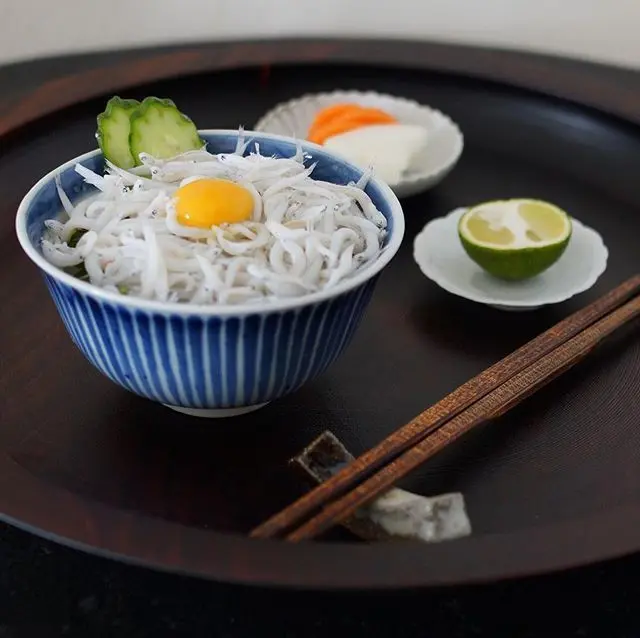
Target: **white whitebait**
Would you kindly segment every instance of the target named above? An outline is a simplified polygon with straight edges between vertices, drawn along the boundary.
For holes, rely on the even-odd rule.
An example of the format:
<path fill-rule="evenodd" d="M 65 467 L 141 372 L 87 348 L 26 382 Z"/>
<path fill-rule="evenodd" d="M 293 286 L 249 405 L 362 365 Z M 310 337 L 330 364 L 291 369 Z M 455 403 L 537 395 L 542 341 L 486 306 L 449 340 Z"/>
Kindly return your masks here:
<path fill-rule="evenodd" d="M 313 165 L 307 167 L 301 147 L 293 158 L 276 158 L 259 155 L 259 149 L 243 157 L 248 142 L 241 133 L 235 153 L 214 155 L 204 150 L 190 151 L 168 161 L 141 154 L 142 166 L 127 172 L 108 163 L 105 174 L 101 176 L 78 164 L 74 169 L 98 192 L 73 206 L 57 179 L 62 211 L 60 219 L 48 220 L 42 244 L 44 256 L 53 264 L 82 276 L 95 285 L 124 294 L 153 300 L 199 304 L 252 304 L 299 296 L 333 287 L 381 254 L 387 222 L 363 189 L 371 174 L 367 173 L 357 184 L 337 185 L 312 179 Z M 183 226 L 178 221 L 174 198 L 177 188 L 195 180 L 213 177 L 235 181 L 249 191 L 255 203 L 250 221 L 202 228 Z"/>

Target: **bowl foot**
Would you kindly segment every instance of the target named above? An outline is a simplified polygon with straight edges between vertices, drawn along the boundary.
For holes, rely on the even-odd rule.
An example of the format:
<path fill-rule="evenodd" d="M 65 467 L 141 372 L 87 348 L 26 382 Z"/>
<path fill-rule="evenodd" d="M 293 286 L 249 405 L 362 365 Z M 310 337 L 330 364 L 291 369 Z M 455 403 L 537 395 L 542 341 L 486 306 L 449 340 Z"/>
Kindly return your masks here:
<path fill-rule="evenodd" d="M 260 409 L 268 403 L 259 404 L 234 408 L 206 409 L 192 408 L 177 406 L 166 404 L 166 407 L 186 415 L 204 418 L 225 418 L 243 415 Z"/>
<path fill-rule="evenodd" d="M 537 310 L 543 306 L 513 306 L 493 304 L 486 304 L 491 307 L 498 310 L 510 312 L 521 312 Z"/>

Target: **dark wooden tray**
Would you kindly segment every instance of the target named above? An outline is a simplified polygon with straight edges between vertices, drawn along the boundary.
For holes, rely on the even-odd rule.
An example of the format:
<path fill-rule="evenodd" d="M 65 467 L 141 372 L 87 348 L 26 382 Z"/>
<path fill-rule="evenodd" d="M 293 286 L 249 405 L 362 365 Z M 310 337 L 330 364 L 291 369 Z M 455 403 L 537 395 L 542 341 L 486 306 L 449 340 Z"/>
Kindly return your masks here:
<path fill-rule="evenodd" d="M 356 452 L 362 451 L 459 384 L 637 270 L 640 134 L 637 108 L 640 84 L 635 74 L 542 57 L 418 43 L 337 41 L 283 42 L 213 45 L 97 56 L 46 80 L 28 75 L 29 64 L 0 70 L 6 90 L 0 102 L 1 289 L 3 293 L 0 332 L 0 518 L 77 547 L 146 565 L 227 581 L 323 588 L 405 587 L 490 580 L 559 569 L 640 550 L 640 417 L 640 345 L 632 329 L 512 413 L 463 439 L 410 477 L 404 486 L 427 495 L 458 489 L 465 494 L 475 533 L 468 539 L 428 546 L 408 543 L 364 545 L 338 532 L 319 542 L 296 545 L 246 539 L 247 530 L 300 493 L 301 487 L 286 467 L 286 460 L 327 427 Z M 121 391 L 88 364 L 65 333 L 37 272 L 23 257 L 13 235 L 14 210 L 25 191 L 44 172 L 92 146 L 95 118 L 108 94 L 170 96 L 204 128 L 250 126 L 274 103 L 312 91 L 335 88 L 373 89 L 413 98 L 444 110 L 458 122 L 466 135 L 466 150 L 456 171 L 433 192 L 404 201 L 408 230 L 405 245 L 380 282 L 366 319 L 347 353 L 316 383 L 251 415 L 222 424 L 190 419 Z M 609 269 L 592 290 L 562 305 L 514 316 L 449 296 L 424 278 L 411 258 L 412 239 L 427 220 L 463 204 L 510 195 L 550 198 L 602 233 L 611 251 Z"/>

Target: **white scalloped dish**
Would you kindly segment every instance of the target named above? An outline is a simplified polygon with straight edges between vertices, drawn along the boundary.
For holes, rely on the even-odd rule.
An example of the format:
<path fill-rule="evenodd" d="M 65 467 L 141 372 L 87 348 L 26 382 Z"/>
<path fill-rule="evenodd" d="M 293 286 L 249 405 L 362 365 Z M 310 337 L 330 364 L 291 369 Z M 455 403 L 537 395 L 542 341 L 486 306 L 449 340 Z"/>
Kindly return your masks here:
<path fill-rule="evenodd" d="M 399 182 L 389 185 L 398 197 L 406 197 L 426 191 L 442 181 L 452 170 L 461 156 L 464 145 L 464 138 L 459 128 L 448 116 L 437 110 L 408 99 L 372 92 L 348 91 L 336 91 L 309 95 L 280 104 L 264 115 L 253 128 L 258 131 L 305 139 L 310 126 L 318 111 L 333 104 L 348 102 L 381 109 L 394 116 L 400 124 L 416 125 L 425 129 L 428 135 L 426 151 L 418 167 L 405 174 Z"/>
<path fill-rule="evenodd" d="M 484 304 L 503 310 L 533 310 L 545 305 L 560 303 L 591 288 L 607 268 L 608 252 L 601 235 L 572 217 L 572 237 L 565 252 L 557 262 L 543 273 L 531 279 L 518 282 L 507 282 L 490 276 L 466 254 L 459 239 L 457 230 L 458 222 L 467 209 L 459 208 L 445 216 L 430 221 L 414 239 L 414 258 L 424 275 L 448 292 L 475 302 Z"/>

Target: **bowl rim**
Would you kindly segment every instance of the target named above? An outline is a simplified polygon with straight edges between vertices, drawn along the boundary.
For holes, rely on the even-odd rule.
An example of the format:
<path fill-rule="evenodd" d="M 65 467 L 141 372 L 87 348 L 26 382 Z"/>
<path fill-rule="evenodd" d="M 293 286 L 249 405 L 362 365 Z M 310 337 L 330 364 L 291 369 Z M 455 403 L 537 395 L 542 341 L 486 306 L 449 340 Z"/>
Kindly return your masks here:
<path fill-rule="evenodd" d="M 457 144 L 450 157 L 435 169 L 410 174 L 391 186 L 391 188 L 401 188 L 416 185 L 428 179 L 437 177 L 455 167 L 462 155 L 465 145 L 464 135 L 458 124 L 447 114 L 440 110 L 412 99 L 388 93 L 383 93 L 372 90 L 342 89 L 312 93 L 307 93 L 295 98 L 279 103 L 263 114 L 253 127 L 254 130 L 268 134 L 273 134 L 263 128 L 270 125 L 273 119 L 285 111 L 296 109 L 302 105 L 320 99 L 333 99 L 342 100 L 352 98 L 372 98 L 389 100 L 424 113 L 428 113 L 442 119 L 455 134 Z"/>
<path fill-rule="evenodd" d="M 388 185 L 374 176 L 370 180 L 382 194 L 388 203 L 393 223 L 393 228 L 387 245 L 374 262 L 327 291 L 321 291 L 285 300 L 247 305 L 218 304 L 204 305 L 193 305 L 176 302 L 165 302 L 121 295 L 80 280 L 47 261 L 30 241 L 27 230 L 27 216 L 33 200 L 43 187 L 57 176 L 77 164 L 101 154 L 100 149 L 94 149 L 73 158 L 54 168 L 38 180 L 27 192 L 18 206 L 15 222 L 15 228 L 18 240 L 23 250 L 33 263 L 49 276 L 84 295 L 133 310 L 155 312 L 185 316 L 241 316 L 276 313 L 301 308 L 330 300 L 361 286 L 378 274 L 388 265 L 401 246 L 405 232 L 405 221 L 402 207 L 397 197 Z M 316 144 L 291 137 L 258 131 L 244 130 L 244 136 L 301 144 L 304 150 L 317 151 L 361 174 L 365 171 Z M 236 129 L 198 129 L 201 135 L 211 137 L 237 136 L 241 133 Z"/>

